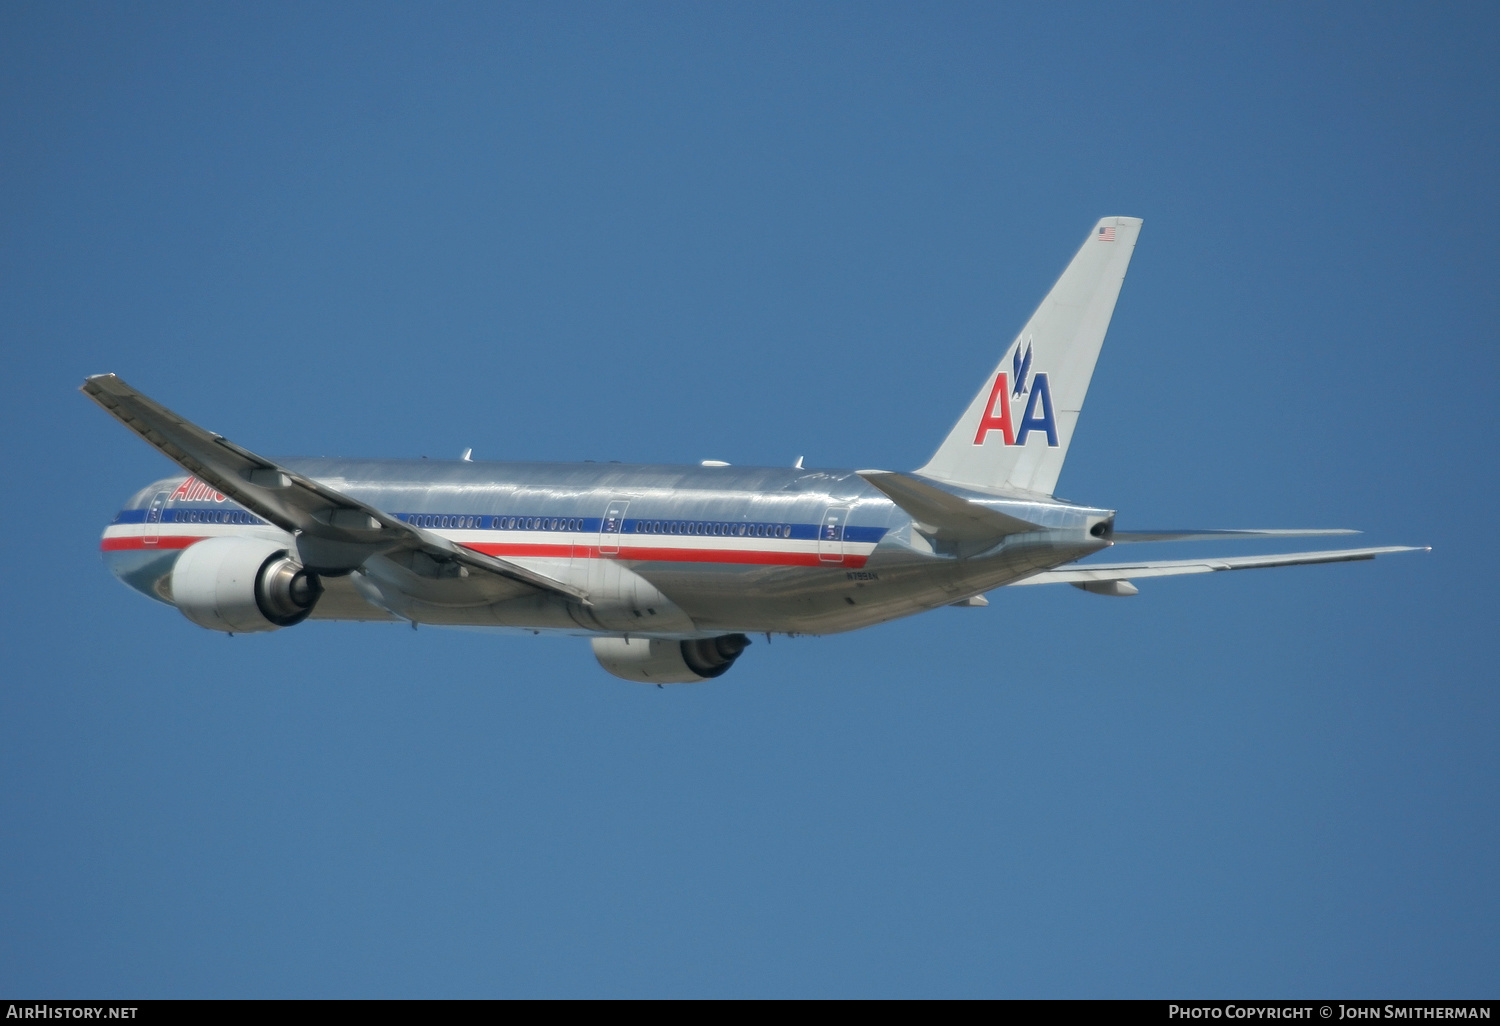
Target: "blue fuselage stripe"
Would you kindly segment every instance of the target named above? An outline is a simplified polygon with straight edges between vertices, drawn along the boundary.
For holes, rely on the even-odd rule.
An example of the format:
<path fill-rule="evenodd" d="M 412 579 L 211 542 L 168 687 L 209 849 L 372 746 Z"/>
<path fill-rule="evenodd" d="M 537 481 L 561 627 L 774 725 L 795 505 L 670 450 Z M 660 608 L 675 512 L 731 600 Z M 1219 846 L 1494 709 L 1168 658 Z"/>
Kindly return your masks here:
<path fill-rule="evenodd" d="M 628 535 L 780 538 L 798 540 L 815 540 L 819 538 L 819 525 L 709 520 L 625 518 L 619 533 Z M 517 515 L 401 513 L 395 515 L 399 520 L 425 529 L 446 530 L 539 531 L 569 533 L 599 533 L 603 522 L 601 517 L 572 517 Z M 239 524 L 247 526 L 267 525 L 266 521 L 233 504 L 208 506 L 176 507 L 159 510 L 159 524 Z M 849 525 L 842 530 L 842 541 L 879 543 L 887 528 Z M 117 524 L 141 524 L 147 522 L 147 509 L 122 509 L 113 520 Z"/>

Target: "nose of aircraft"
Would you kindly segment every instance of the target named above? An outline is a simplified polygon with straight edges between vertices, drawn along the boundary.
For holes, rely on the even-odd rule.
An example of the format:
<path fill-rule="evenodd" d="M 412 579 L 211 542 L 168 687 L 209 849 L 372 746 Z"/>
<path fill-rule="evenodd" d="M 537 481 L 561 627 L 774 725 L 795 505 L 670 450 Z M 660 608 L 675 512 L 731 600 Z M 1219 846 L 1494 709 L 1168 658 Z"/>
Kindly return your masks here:
<path fill-rule="evenodd" d="M 170 594 L 166 584 L 181 547 L 172 545 L 172 540 L 163 538 L 159 526 L 166 492 L 148 488 L 134 497 L 119 511 L 102 533 L 100 544 L 101 556 L 111 573 L 132 589 L 157 601 L 170 602 Z"/>

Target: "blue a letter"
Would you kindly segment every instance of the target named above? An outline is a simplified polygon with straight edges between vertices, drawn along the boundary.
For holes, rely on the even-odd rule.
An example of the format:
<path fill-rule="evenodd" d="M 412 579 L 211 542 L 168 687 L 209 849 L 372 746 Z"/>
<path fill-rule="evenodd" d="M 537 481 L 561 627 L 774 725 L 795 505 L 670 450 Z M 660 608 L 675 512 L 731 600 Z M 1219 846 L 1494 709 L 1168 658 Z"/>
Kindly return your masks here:
<path fill-rule="evenodd" d="M 1033 376 L 1030 396 L 1017 433 L 1016 445 L 1024 445 L 1030 432 L 1034 430 L 1045 430 L 1049 447 L 1059 446 L 1047 373 L 1038 373 Z M 1039 403 L 1043 413 L 1038 418 L 1036 411 Z"/>

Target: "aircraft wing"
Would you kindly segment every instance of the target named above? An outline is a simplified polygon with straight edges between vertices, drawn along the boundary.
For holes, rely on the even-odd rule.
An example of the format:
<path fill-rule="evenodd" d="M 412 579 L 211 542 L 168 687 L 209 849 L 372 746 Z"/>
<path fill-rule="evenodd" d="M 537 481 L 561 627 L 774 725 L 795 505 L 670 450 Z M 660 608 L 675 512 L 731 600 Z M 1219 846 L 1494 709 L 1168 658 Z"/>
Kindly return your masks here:
<path fill-rule="evenodd" d="M 587 597 L 581 590 L 507 560 L 483 554 L 411 525 L 314 480 L 295 473 L 194 424 L 137 391 L 112 373 L 88 378 L 80 389 L 100 406 L 184 469 L 261 517 L 298 537 L 299 550 L 317 554 L 323 569 L 353 569 L 373 555 L 405 550 L 423 552 L 440 562 L 451 562 L 539 589 L 560 593 L 581 601 Z"/>
<path fill-rule="evenodd" d="M 1012 583 L 1019 585 L 1063 583 L 1082 584 L 1094 582 L 1127 581 L 1143 578 L 1205 573 L 1226 570 L 1276 567 L 1367 560 L 1386 554 L 1415 551 L 1430 551 L 1429 547 L 1390 546 L 1354 549 L 1254 556 L 1108 564 L 1079 564 L 1043 572 Z"/>

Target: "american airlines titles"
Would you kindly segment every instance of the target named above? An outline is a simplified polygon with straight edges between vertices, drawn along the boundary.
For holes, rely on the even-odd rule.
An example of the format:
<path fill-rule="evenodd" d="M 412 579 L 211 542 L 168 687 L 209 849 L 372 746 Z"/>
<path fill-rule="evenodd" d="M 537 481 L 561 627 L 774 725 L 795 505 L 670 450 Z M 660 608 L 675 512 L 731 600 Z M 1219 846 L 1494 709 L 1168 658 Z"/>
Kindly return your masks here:
<path fill-rule="evenodd" d="M 226 496 L 212 488 L 195 477 L 188 477 L 171 496 L 169 501 L 204 501 L 211 500 L 216 503 L 226 502 Z"/>

